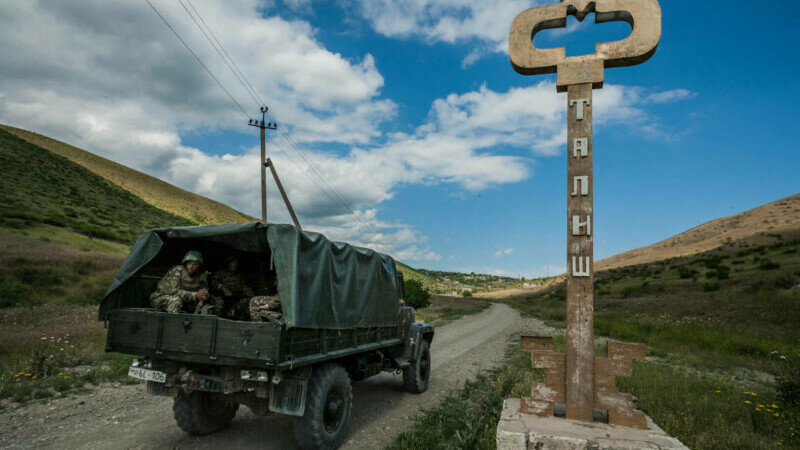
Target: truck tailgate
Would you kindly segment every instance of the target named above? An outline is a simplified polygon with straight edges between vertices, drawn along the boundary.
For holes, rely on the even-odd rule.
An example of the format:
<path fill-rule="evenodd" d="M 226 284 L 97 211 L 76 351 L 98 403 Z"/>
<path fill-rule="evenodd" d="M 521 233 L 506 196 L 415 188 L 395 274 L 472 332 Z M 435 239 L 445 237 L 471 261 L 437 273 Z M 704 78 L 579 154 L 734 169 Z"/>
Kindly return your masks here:
<path fill-rule="evenodd" d="M 171 314 L 155 310 L 143 309 L 121 309 L 109 312 L 106 351 L 116 352 L 196 363 L 225 365 L 232 364 L 241 364 L 265 367 L 275 365 L 282 329 L 282 325 L 272 322 L 249 322 L 229 320 L 210 315 Z"/>

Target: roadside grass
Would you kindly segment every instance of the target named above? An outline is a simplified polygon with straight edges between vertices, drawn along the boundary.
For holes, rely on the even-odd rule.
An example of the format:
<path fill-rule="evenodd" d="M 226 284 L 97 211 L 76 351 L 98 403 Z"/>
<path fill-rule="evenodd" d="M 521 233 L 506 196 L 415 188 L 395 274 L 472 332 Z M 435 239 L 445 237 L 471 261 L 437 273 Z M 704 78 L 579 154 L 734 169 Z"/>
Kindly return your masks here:
<path fill-rule="evenodd" d="M 650 415 L 657 424 L 692 448 L 724 448 L 763 449 L 786 446 L 800 449 L 800 330 L 797 326 L 800 321 L 800 241 L 781 241 L 770 245 L 712 251 L 694 256 L 604 271 L 595 274 L 595 337 L 645 343 L 650 361 L 636 364 L 633 378 L 618 378 L 619 390 L 636 395 L 638 407 Z M 564 328 L 566 287 L 562 283 L 544 292 L 513 298 L 507 302 L 529 316 L 544 319 L 549 325 Z"/>
<path fill-rule="evenodd" d="M 459 391 L 454 391 L 442 401 L 440 405 L 417 416 L 409 430 L 401 434 L 385 448 L 389 450 L 410 450 L 491 449 L 495 448 L 496 429 L 502 408 L 504 398 L 519 397 L 530 394 L 530 386 L 533 381 L 543 381 L 543 374 L 536 374 L 530 367 L 530 354 L 512 346 L 507 351 L 508 362 L 505 366 L 486 375 L 478 376 L 475 381 L 466 381 L 464 387 Z"/>
<path fill-rule="evenodd" d="M 466 315 L 470 315 L 480 313 L 489 307 L 490 303 L 484 300 L 468 298 L 449 297 L 436 295 L 432 295 L 430 306 L 416 311 L 416 321 L 423 322 L 435 326 L 442 326 Z"/>
<path fill-rule="evenodd" d="M 125 355 L 104 353 L 105 334 L 102 329 L 92 331 L 87 336 L 75 337 L 68 334 L 60 335 L 43 336 L 36 341 L 29 341 L 18 345 L 0 356 L 0 409 L 6 408 L 15 404 L 24 404 L 30 401 L 51 398 L 85 391 L 88 385 L 111 381 L 127 383 L 131 382 L 126 375 L 133 357 Z"/>
<path fill-rule="evenodd" d="M 692 449 L 773 449 L 777 447 L 800 448 L 800 403 L 787 401 L 770 388 L 761 386 L 746 388 L 729 380 L 657 362 L 635 362 L 633 378 L 617 377 L 618 391 L 631 393 L 635 396 L 637 409 L 643 410 L 663 429 Z M 502 410 L 503 399 L 530 396 L 531 383 L 544 381 L 543 370 L 532 369 L 528 352 L 522 351 L 517 344 L 509 346 L 506 365 L 490 374 L 465 383 L 464 388 L 451 394 L 436 407 L 417 416 L 408 431 L 400 435 L 386 448 L 391 450 L 420 449 L 494 449 L 497 424 Z M 563 337 L 555 337 L 555 351 L 564 351 Z M 598 347 L 597 354 L 605 354 L 605 350 Z"/>
<path fill-rule="evenodd" d="M 647 413 L 660 427 L 692 449 L 773 449 L 777 447 L 800 448 L 800 404 L 788 402 L 782 398 L 770 387 L 753 384 L 748 388 L 724 379 L 695 371 L 654 362 L 636 363 L 631 378 L 618 377 L 618 391 L 632 393 L 636 398 L 637 407 Z"/>

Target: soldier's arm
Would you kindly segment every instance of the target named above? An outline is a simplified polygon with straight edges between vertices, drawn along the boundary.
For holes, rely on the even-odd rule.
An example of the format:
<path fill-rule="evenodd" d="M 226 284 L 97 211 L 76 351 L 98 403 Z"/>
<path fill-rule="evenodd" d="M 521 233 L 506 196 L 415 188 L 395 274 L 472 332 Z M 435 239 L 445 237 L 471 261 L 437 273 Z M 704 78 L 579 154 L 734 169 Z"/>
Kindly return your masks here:
<path fill-rule="evenodd" d="M 159 290 L 168 295 L 177 295 L 184 301 L 190 301 L 196 299 L 196 293 L 191 291 L 184 290 L 180 288 L 181 284 L 181 266 L 175 266 L 167 272 L 167 273 L 159 284 Z"/>
<path fill-rule="evenodd" d="M 226 286 L 222 283 L 221 277 L 218 273 L 214 273 L 211 277 L 210 285 L 212 292 L 219 293 L 221 293 Z"/>

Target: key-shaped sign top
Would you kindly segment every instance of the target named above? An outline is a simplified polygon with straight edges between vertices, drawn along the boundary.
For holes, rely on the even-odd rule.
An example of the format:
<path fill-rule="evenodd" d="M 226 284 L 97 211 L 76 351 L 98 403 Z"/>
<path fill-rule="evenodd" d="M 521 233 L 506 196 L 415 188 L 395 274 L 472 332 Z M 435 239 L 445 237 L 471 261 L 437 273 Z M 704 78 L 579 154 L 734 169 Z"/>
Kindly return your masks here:
<path fill-rule="evenodd" d="M 509 42 L 509 55 L 514 70 L 525 75 L 557 73 L 557 92 L 565 92 L 568 85 L 592 82 L 593 88 L 602 88 L 604 67 L 623 67 L 643 63 L 655 53 L 661 34 L 661 10 L 657 0 L 567 0 L 562 3 L 529 9 L 519 14 L 512 23 Z M 596 23 L 616 21 L 625 21 L 633 28 L 630 36 L 623 40 L 596 44 L 596 53 L 589 55 L 565 57 L 565 47 L 541 49 L 533 45 L 534 36 L 541 30 L 565 27 L 567 15 L 573 15 L 580 21 L 594 11 Z"/>
<path fill-rule="evenodd" d="M 661 11 L 657 0 L 566 0 L 561 3 L 527 10 L 516 16 L 510 31 L 509 52 L 512 67 L 524 76 L 557 72 L 557 92 L 568 92 L 567 105 L 567 202 L 566 353 L 552 352 L 552 339 L 536 338 L 523 339 L 523 347 L 529 344 L 533 367 L 547 370 L 545 383 L 534 384 L 529 398 L 523 399 L 522 411 L 534 414 L 553 414 L 554 402 L 565 402 L 567 419 L 592 421 L 594 408 L 608 409 L 610 423 L 645 428 L 646 424 L 644 414 L 633 411 L 630 395 L 616 393 L 615 376 L 630 376 L 633 360 L 644 360 L 644 347 L 633 344 L 609 345 L 609 358 L 595 358 L 593 345 L 594 281 L 593 241 L 594 237 L 593 180 L 592 89 L 602 88 L 605 68 L 635 65 L 644 62 L 655 53 L 661 34 Z M 566 26 L 566 16 L 573 15 L 582 20 L 594 11 L 597 23 L 625 20 L 632 28 L 631 35 L 624 40 L 596 44 L 595 54 L 566 57 L 564 48 L 538 49 L 533 44 L 534 35 L 542 30 Z"/>

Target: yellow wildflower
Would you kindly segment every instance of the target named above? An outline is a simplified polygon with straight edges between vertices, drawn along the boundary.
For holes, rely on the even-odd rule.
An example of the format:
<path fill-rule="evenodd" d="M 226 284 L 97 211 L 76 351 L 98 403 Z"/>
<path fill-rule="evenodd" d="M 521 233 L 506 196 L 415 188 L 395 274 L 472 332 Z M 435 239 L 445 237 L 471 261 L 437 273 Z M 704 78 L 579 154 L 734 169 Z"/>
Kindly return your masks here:
<path fill-rule="evenodd" d="M 780 415 L 780 414 L 776 412 L 777 413 L 772 414 L 776 417 L 779 417 Z"/>
<path fill-rule="evenodd" d="M 756 411 L 760 411 L 761 409 L 762 408 L 757 408 L 759 407 L 755 408 Z"/>
<path fill-rule="evenodd" d="M 721 393 L 721 390 L 716 390 L 715 393 Z"/>
<path fill-rule="evenodd" d="M 775 404 L 771 404 L 773 405 L 769 405 L 773 408 L 778 409 L 779 407 L 779 406 Z"/>
<path fill-rule="evenodd" d="M 751 404 L 752 402 L 748 400 L 745 400 L 746 405 L 747 404 Z"/>

